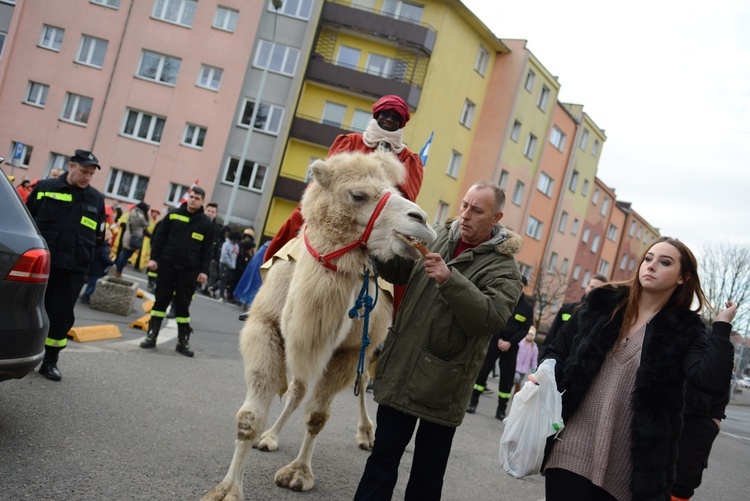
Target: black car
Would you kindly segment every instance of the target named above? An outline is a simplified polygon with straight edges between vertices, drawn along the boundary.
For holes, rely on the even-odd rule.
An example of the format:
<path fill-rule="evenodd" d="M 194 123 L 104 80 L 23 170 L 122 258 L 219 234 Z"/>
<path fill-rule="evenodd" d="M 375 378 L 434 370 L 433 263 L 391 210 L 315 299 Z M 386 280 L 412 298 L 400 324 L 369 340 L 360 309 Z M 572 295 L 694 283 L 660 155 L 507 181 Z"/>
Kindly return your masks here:
<path fill-rule="evenodd" d="M 44 305 L 44 296 L 50 269 L 50 255 L 46 244 L 29 212 L 3 170 L 0 168 L 0 261 L 0 348 L 0 381 L 23 377 L 34 369 L 41 361 L 44 355 L 44 348 L 49 326 L 49 322 Z"/>

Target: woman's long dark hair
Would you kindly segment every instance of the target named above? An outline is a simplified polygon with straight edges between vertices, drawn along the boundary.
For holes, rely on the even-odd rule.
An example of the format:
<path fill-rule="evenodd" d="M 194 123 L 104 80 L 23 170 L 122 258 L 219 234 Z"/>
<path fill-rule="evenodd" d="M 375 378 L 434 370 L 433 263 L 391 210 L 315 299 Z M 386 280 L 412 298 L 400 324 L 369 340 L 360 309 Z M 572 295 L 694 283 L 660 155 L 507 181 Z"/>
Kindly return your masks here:
<path fill-rule="evenodd" d="M 699 312 L 707 302 L 699 280 L 697 260 L 691 250 L 682 242 L 674 238 L 663 236 L 654 241 L 640 257 L 633 276 L 625 284 L 629 286 L 630 294 L 616 308 L 612 316 L 613 319 L 620 311 L 624 310 L 623 322 L 621 331 L 621 335 L 625 335 L 637 320 L 638 305 L 643 288 L 639 279 L 639 270 L 647 254 L 656 243 L 665 242 L 677 249 L 680 255 L 680 273 L 684 283 L 678 285 L 664 308 L 683 310 L 690 310 L 694 299 L 697 298 L 698 305 L 693 311 Z"/>

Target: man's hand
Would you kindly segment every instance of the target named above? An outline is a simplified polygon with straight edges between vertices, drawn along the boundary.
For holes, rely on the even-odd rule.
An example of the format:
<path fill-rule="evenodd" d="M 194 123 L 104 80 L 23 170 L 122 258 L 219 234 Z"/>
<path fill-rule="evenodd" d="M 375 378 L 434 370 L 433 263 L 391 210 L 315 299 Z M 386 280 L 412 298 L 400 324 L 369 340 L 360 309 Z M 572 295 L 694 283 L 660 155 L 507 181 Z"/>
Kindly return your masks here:
<path fill-rule="evenodd" d="M 207 275 L 204 273 L 199 273 L 199 274 L 197 278 L 197 282 L 200 284 L 205 284 L 207 281 Z"/>
<path fill-rule="evenodd" d="M 450 278 L 451 274 L 451 270 L 443 260 L 440 254 L 431 252 L 426 254 L 424 260 L 424 269 L 428 276 L 439 284 L 442 284 Z"/>
<path fill-rule="evenodd" d="M 152 271 L 156 271 L 158 267 L 157 262 L 153 260 L 149 260 L 147 263 L 147 268 Z"/>
<path fill-rule="evenodd" d="M 498 348 L 503 352 L 507 352 L 511 347 L 511 343 L 508 341 L 500 339 L 498 342 Z"/>

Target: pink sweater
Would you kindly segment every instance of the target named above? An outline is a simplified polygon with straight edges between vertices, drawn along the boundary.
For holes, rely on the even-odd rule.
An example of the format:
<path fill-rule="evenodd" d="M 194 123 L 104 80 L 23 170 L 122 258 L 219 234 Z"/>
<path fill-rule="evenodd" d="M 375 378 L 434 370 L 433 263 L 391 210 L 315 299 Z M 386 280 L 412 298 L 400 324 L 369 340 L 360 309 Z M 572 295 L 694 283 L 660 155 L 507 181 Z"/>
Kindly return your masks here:
<path fill-rule="evenodd" d="M 516 365 L 516 372 L 525 375 L 530 373 L 537 367 L 538 351 L 537 343 L 533 342 L 528 343 L 524 338 L 519 344 L 519 350 L 517 354 Z"/>

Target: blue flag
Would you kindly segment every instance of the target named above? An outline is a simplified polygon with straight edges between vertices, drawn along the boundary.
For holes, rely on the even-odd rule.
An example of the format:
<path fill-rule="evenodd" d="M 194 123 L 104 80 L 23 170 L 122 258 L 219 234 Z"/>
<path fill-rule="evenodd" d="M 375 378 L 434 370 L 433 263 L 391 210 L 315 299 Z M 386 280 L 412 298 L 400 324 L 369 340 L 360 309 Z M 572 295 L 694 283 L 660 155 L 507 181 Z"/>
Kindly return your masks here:
<path fill-rule="evenodd" d="M 434 131 L 432 131 L 427 141 L 424 145 L 420 151 L 419 155 L 423 164 L 423 167 L 425 167 L 427 163 L 429 151 L 434 134 Z"/>

